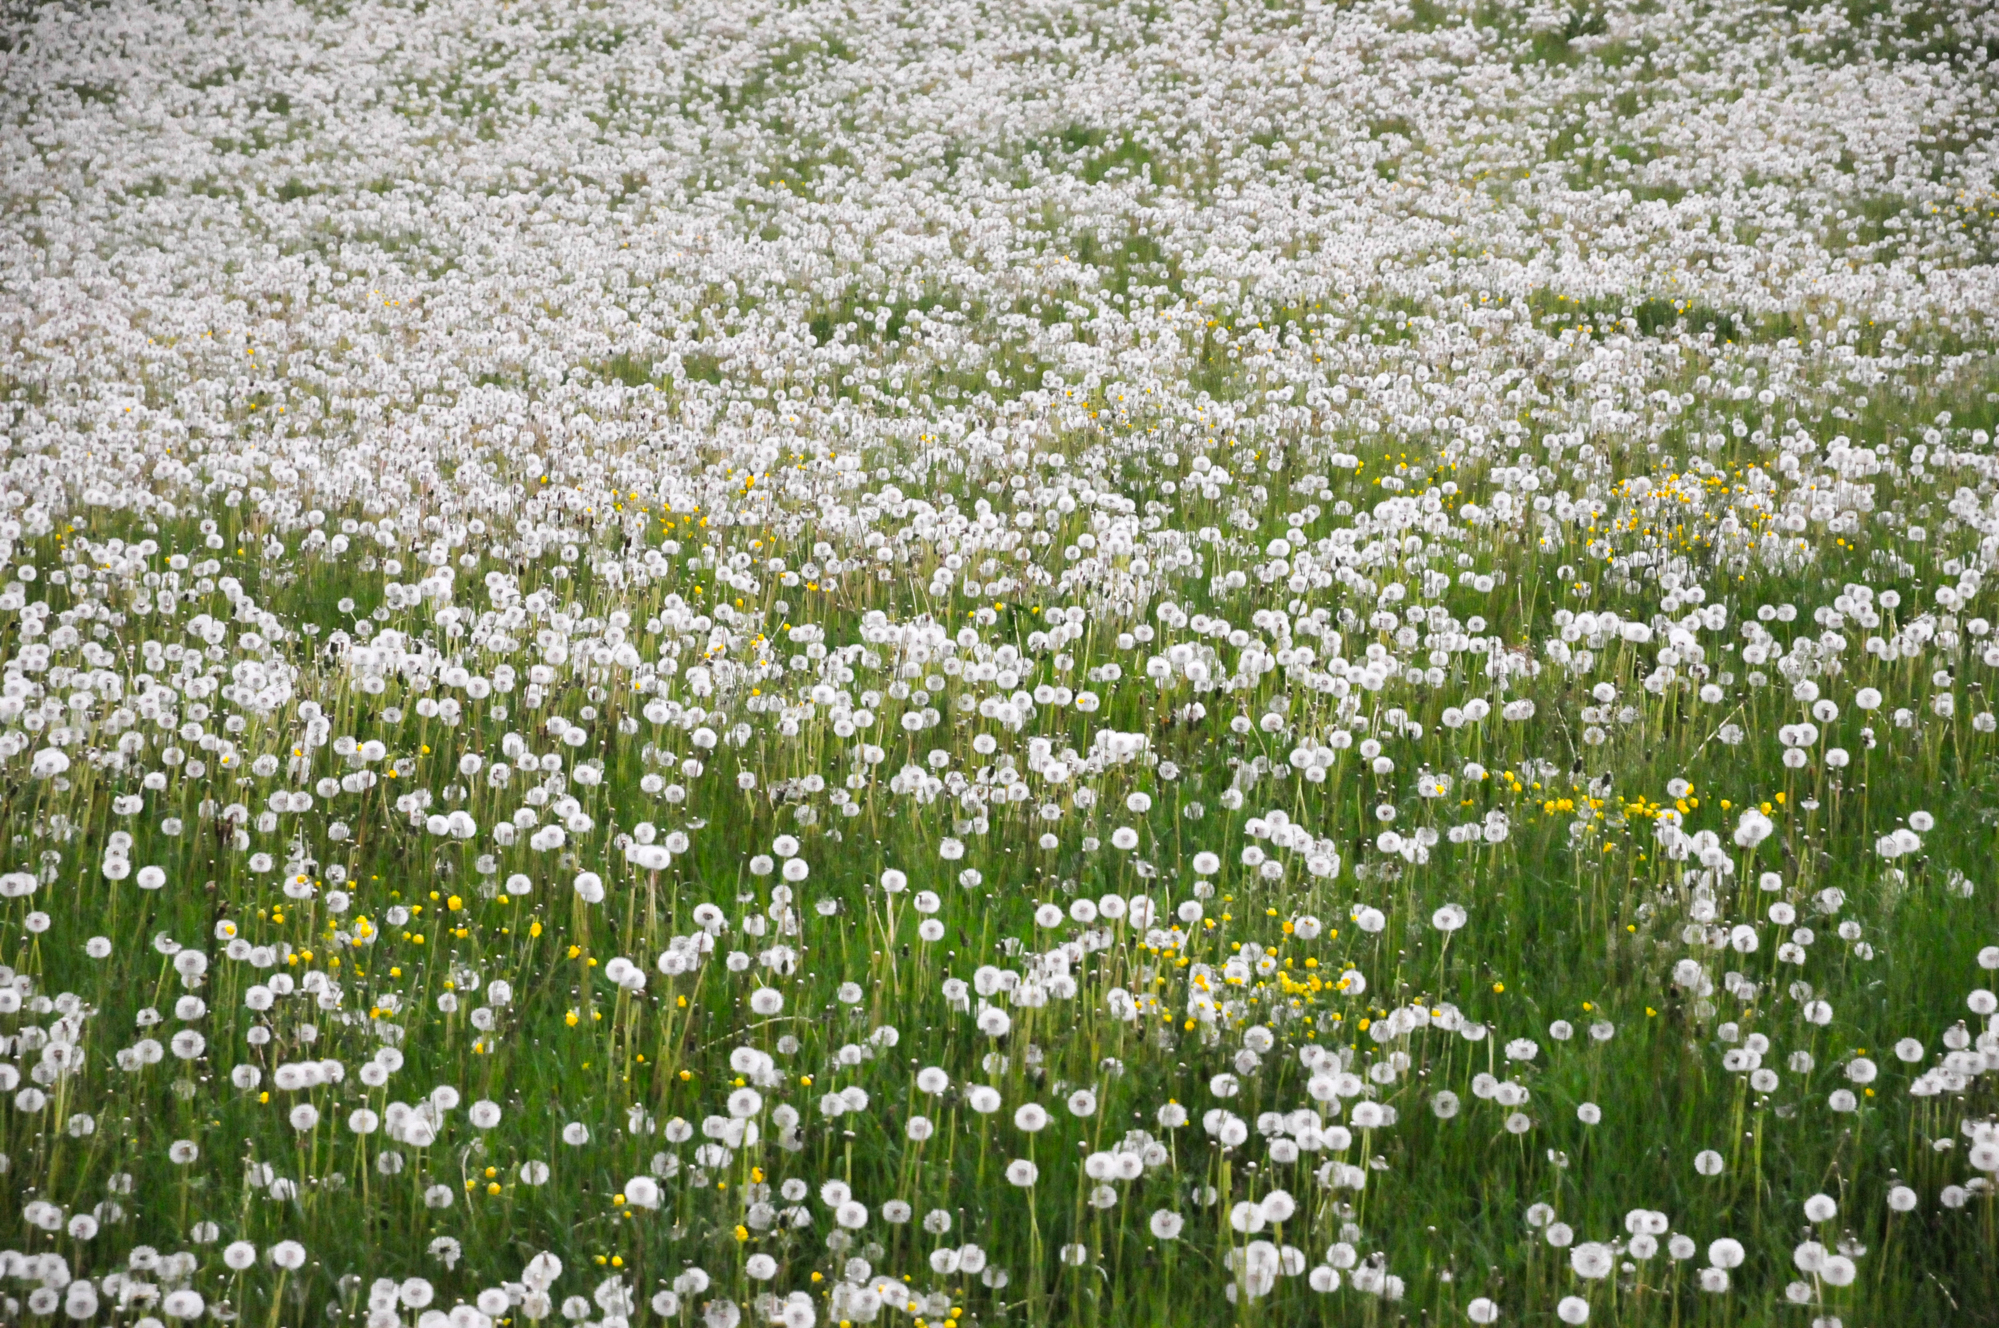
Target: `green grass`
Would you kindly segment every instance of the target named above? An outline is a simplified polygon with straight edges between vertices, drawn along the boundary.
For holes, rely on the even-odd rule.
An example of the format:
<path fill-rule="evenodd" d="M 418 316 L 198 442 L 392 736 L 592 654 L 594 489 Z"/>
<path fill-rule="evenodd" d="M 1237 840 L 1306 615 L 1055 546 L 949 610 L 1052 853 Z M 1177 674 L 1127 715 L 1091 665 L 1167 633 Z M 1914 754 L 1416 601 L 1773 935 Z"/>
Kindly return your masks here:
<path fill-rule="evenodd" d="M 1250 1198 L 1279 1183 L 1301 1198 L 1298 1244 L 1324 1245 L 1350 1220 L 1408 1284 L 1400 1311 L 1450 1315 L 1476 1292 L 1536 1303 L 1568 1285 L 1567 1267 L 1521 1223 L 1527 1204 L 1550 1202 L 1583 1238 L 1610 1238 L 1629 1206 L 1657 1207 L 1701 1241 L 1734 1234 L 1753 1250 L 1737 1281 L 1775 1298 L 1802 1194 L 1826 1189 L 1873 1258 L 1831 1307 L 1945 1306 L 1944 1292 L 1990 1276 L 1982 1206 L 1889 1219 L 1883 1198 L 1891 1175 L 1933 1189 L 1960 1164 L 1929 1146 L 1978 1100 L 1918 1105 L 1885 1045 L 1912 1032 L 1929 1043 L 1963 1014 L 1959 988 L 1991 926 L 1990 893 L 1947 889 L 1953 870 L 1984 887 L 1995 818 L 1970 816 L 1999 782 L 1992 736 L 1928 714 L 1844 771 L 1783 769 L 1766 739 L 1728 748 L 1711 737 L 1724 717 L 1765 736 L 1798 708 L 1774 687 L 1734 688 L 1718 706 L 1635 686 L 1647 663 L 1628 647 L 1605 650 L 1587 682 L 1610 682 L 1638 714 L 1596 749 L 1575 741 L 1584 685 L 1543 673 L 1533 722 L 1443 728 L 1442 705 L 1471 683 L 1473 658 L 1458 657 L 1443 688 L 1391 684 L 1368 709 L 1404 708 L 1426 736 L 1396 743 L 1397 778 L 1368 775 L 1347 756 L 1324 784 L 1261 778 L 1234 812 L 1222 800 L 1237 760 L 1284 759 L 1288 740 L 1227 730 L 1228 713 L 1259 714 L 1270 684 L 1189 724 L 1113 642 L 1093 623 L 1068 676 L 1117 660 L 1130 678 L 1087 723 L 1047 709 L 1021 734 L 1083 749 L 1097 730 L 1147 732 L 1181 778 L 1125 766 L 1102 779 L 1103 809 L 1142 789 L 1157 800 L 1146 816 L 1065 810 L 1059 851 L 1041 851 L 1025 809 L 995 814 L 959 864 L 936 857 L 963 812 L 874 793 L 854 819 L 816 796 L 804 824 L 764 791 L 816 771 L 838 788 L 853 746 L 821 727 L 717 750 L 681 805 L 641 791 L 645 744 L 683 751 L 687 735 L 646 721 L 624 671 L 568 668 L 533 706 L 519 693 L 471 703 L 455 728 L 416 718 L 406 684 L 366 696 L 298 639 L 286 649 L 339 733 L 386 743 L 381 783 L 251 835 L 253 849 L 303 847 L 320 882 L 337 863 L 379 940 L 338 947 L 354 1026 L 284 1001 L 264 1069 L 307 1054 L 361 1062 L 381 996 L 400 995 L 406 1065 L 379 1091 L 355 1082 L 270 1101 L 227 1087 L 217 1059 L 121 1073 L 104 1062 L 141 1007 L 169 1005 L 179 987 L 153 936 L 198 945 L 226 921 L 248 940 L 315 951 L 296 971 L 326 971 L 324 897 L 293 905 L 219 841 L 208 797 L 248 801 L 346 768 L 320 747 L 308 777 L 191 779 L 183 765 L 129 818 L 108 808 L 133 779 L 78 766 L 63 787 L 11 777 L 0 816 L 22 828 L 65 816 L 83 832 L 57 847 L 57 883 L 31 901 L 60 911 L 65 945 L 18 936 L 13 963 L 43 990 L 81 993 L 104 1040 L 55 1113 L 89 1109 L 100 1127 L 78 1140 L 12 1113 L 6 1151 L 39 1193 L 78 1211 L 119 1171 L 136 1176 L 130 1238 L 170 1246 L 199 1218 L 222 1220 L 226 1238 L 304 1240 L 318 1262 L 285 1291 L 318 1307 L 348 1268 L 373 1271 L 395 1250 L 449 1294 L 473 1294 L 543 1247 L 586 1271 L 615 1254 L 641 1288 L 693 1261 L 730 1284 L 748 1251 L 773 1253 L 789 1282 L 836 1269 L 823 1229 L 733 1236 L 751 1166 L 945 1210 L 1016 1279 L 1002 1291 L 940 1279 L 976 1316 L 1089 1321 L 1226 1315 L 1219 1274 L 1143 1276 L 1164 1255 L 1133 1214 L 1181 1207 L 1192 1221 L 1174 1267 L 1207 1262 L 1225 1208 L 1189 1204 L 1190 1182 Z M 1377 1048 L 1358 1025 L 1400 1004 L 1451 1005 L 1494 1029 L 1482 1044 L 1428 1030 L 1395 1042 L 1411 1064 L 1380 1096 L 1402 1119 L 1367 1149 L 1387 1164 L 1361 1193 L 1320 1189 L 1307 1166 L 1221 1156 L 1196 1125 L 1165 1132 L 1151 1118 L 1169 1096 L 1200 1106 L 1239 1042 L 1184 1030 L 1187 969 L 1164 968 L 1168 1017 L 1122 1026 L 1088 998 L 1016 1014 L 1004 1071 L 979 1068 L 988 1043 L 938 995 L 940 978 L 1003 961 L 1036 903 L 1116 893 L 1187 899 L 1195 849 L 1225 852 L 1210 915 L 1185 957 L 1218 964 L 1240 942 L 1267 945 L 1298 979 L 1366 973 L 1366 996 L 1261 994 L 1233 1025 L 1271 1020 L 1281 1043 Z M 1826 923 L 1803 976 L 1838 1012 L 1825 1029 L 1800 1023 L 1774 948 L 1721 957 L 1765 988 L 1756 1002 L 1707 1014 L 1667 985 L 1686 889 L 1629 800 L 1663 801 L 1671 777 L 1693 782 L 1688 828 L 1732 829 L 1726 805 L 1770 804 L 1779 832 L 1740 872 L 1781 870 L 1784 899 L 1840 888 L 1876 955 L 1859 961 Z M 766 908 L 770 879 L 747 876 L 743 859 L 782 832 L 797 835 L 812 872 L 799 897 L 841 910 L 802 916 L 800 977 L 782 982 L 786 1021 L 752 1021 L 736 1008 L 750 987 L 718 964 L 620 996 L 598 966 L 620 954 L 648 963 L 703 901 Z M 996 1174 L 1026 1143 L 1003 1116 L 982 1122 L 949 1100 L 928 1108 L 946 1130 L 920 1149 L 902 1137 L 914 1060 L 1001 1087 L 1008 1106 L 1088 1083 L 1103 1106 L 1034 1140 L 1044 1162 L 1142 1128 L 1170 1141 L 1175 1158 L 1098 1215 L 1058 1171 L 1025 1197 Z M 793 1101 L 806 1118 L 802 1152 L 746 1151 L 702 1188 L 669 1183 L 665 1209 L 628 1220 L 609 1198 L 665 1144 L 625 1130 L 629 1110 L 699 1121 L 729 1088 L 728 1050 L 798 1037 L 768 1102 Z M 544 718 L 600 710 L 565 761 L 602 760 L 602 784 L 571 787 L 596 826 L 559 854 L 496 848 L 484 836 L 520 795 L 453 775 L 462 752 L 496 758 L 509 731 L 550 749 Z M 439 1082 L 504 1105 L 497 1129 L 452 1128 L 394 1178 L 372 1170 L 385 1144 L 345 1131 L 348 1110 L 416 1096 Z M 334 625 L 338 593 L 376 605 L 380 575 L 309 557 L 275 589 L 229 530 L 217 560 L 284 620 Z M 1275 808 L 1334 840 L 1350 866 L 1336 883 L 1293 876 L 1274 888 L 1232 862 L 1246 816 Z M 1512 640 L 1547 623 L 1548 552 L 1472 544 L 1476 563 L 1510 572 L 1502 592 L 1445 601 Z M 928 610 L 955 630 L 974 608 L 955 593 L 939 602 L 903 579 L 854 582 L 811 611 L 834 646 L 856 640 L 864 612 Z M 1727 1018 L 1819 1063 L 1766 1097 L 1717 1071 L 1716 1027 Z M 1508 812 L 1513 834 L 1497 846 L 1438 846 L 1421 866 L 1367 849 L 1385 799 L 1402 830 Z M 1537 1126 L 1517 1140 L 1467 1090 L 1472 1072 L 1503 1067 L 1494 1043 L 1525 1034 L 1544 1046 L 1525 1080 Z M 1614 1303 L 1623 1322 L 1704 1319 L 1707 1303 L 1663 1255 Z M 882 774 L 939 747 L 962 758 L 990 722 L 956 710 L 957 680 L 942 693 L 945 726 L 909 741 L 881 705 Z M 700 572 L 632 592 L 530 573 L 523 591 L 551 590 L 579 615 L 622 605 L 640 625 Z M 1908 879 L 1888 887 L 1868 846 L 1878 828 L 1922 807 L 1946 818 Z M 608 840 L 643 819 L 688 828 L 694 847 L 656 876 L 625 867 Z M 485 1036 L 435 1002 L 463 969 L 516 987 L 497 1032 Z M 222 961 L 202 989 L 213 1045 L 240 1044 L 251 970 Z M 1081 969 L 1086 992 L 1144 985 L 1160 962 L 1126 930 Z M 1227 1105 L 1244 1116 L 1304 1106 L 1306 1070 L 1286 1054 Z M 482 839 L 462 845 L 411 829 L 392 801 L 415 788 L 477 819 Z M 912 913 L 874 884 L 890 865 L 944 896 L 945 940 L 914 942 Z M 1824 1110 L 1841 1062 L 1864 1046 L 1885 1065 L 1876 1096 L 1846 1119 Z M 1835 694 L 1880 686 L 1886 713 L 1928 683 L 1919 667 L 1855 661 Z M 130 862 L 164 867 L 172 889 L 142 893 L 95 870 L 111 829 L 131 833 Z M 299 741 L 299 720 L 279 713 L 233 733 L 238 766 Z M 312 1184 L 295 1203 L 240 1195 L 238 1154 Z M 875 1219 L 876 1266 L 911 1268 L 934 1240 Z M 1456 771 L 1471 759 L 1495 772 L 1434 801 L 1413 797 L 1403 771 Z M 1736 588 L 1732 601 L 1824 601 L 1825 584 L 1812 574 Z M 227 607 L 211 594 L 173 616 L 133 617 L 113 642 L 176 638 L 190 611 Z M 885 1024 L 902 1033 L 895 1052 L 837 1071 L 831 1053 Z M 827 1124 L 811 1108 L 828 1086 L 863 1085 L 876 1105 Z M 1329 731 L 1332 699 L 1294 692 L 1287 719 L 1297 733 Z M 1207 596 L 1190 580 L 1183 607 L 1245 620 L 1258 595 Z M 1553 1019 L 1613 1022 L 1610 1042 L 1550 1042 Z M 1447 948 L 1426 920 L 1444 902 L 1464 904 L 1472 922 Z M 1602 803 L 1580 840 L 1547 801 L 1590 796 Z M 607 901 L 577 905 L 568 881 L 583 866 L 605 872 Z M 1022 602 L 980 635 L 1020 643 L 1036 616 Z M 1135 854 L 1079 845 L 1125 821 L 1142 830 Z M 1279 923 L 1311 912 L 1337 930 L 1310 944 L 1286 938 Z M 1370 937 L 1345 916 L 1356 894 L 1387 912 L 1387 930 Z M 466 1247 L 451 1272 L 415 1256 L 440 1233 Z M 381 626 L 443 641 L 429 614 L 391 611 Z M 1259 1317 L 1315 1317 L 1315 1298 L 1284 1293 Z M 1050 1252 L 1081 1240 L 1102 1273 L 1066 1271 Z M 274 1294 L 273 1272 L 252 1273 L 232 1289 L 246 1307 Z M 1440 1123 L 1425 1105 L 1444 1086 L 1466 1098 L 1465 1114 Z M 1695 1176 L 1690 1158 L 1707 1146 L 1732 1159 L 1722 1178 Z M 203 1146 L 200 1165 L 173 1167 L 163 1143 L 184 1136 Z M 311 1098 L 322 1123 L 296 1135 L 283 1107 Z M 518 1165 L 539 1158 L 556 1168 L 547 1187 L 519 1185 Z M 517 870 L 535 883 L 522 899 L 486 896 Z M 589 1124 L 593 1143 L 569 1149 L 555 1135 L 571 1119 Z M 1823 742 L 1863 746 L 1851 708 Z M 73 937 L 108 935 L 113 959 L 84 958 Z M 420 926 L 384 923 L 396 906 L 424 906 Z M 424 1206 L 429 1184 L 451 1187 L 452 1208 Z M 843 980 L 863 984 L 858 1006 L 833 998 Z M 967 865 L 986 877 L 969 893 L 951 879 Z M 1574 1119 L 1583 1100 L 1602 1107 L 1599 1126 Z M 807 558 L 809 534 L 774 547 Z M 1357 886 L 1352 868 L 1391 867 Z"/>

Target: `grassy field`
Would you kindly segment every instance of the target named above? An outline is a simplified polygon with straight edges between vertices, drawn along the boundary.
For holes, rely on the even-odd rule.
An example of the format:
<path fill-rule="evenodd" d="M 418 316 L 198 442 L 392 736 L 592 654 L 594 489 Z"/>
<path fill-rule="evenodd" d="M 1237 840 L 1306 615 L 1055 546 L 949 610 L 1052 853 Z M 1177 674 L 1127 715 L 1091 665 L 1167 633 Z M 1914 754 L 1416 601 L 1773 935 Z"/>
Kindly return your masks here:
<path fill-rule="evenodd" d="M 484 1328 L 512 1324 L 1282 1324 L 1953 1325 L 1997 1322 L 1999 653 L 1989 575 L 1999 558 L 1994 18 L 1972 6 L 1536 4 L 671 5 L 75 6 L 0 19 L 0 1181 L 0 1322 Z"/>

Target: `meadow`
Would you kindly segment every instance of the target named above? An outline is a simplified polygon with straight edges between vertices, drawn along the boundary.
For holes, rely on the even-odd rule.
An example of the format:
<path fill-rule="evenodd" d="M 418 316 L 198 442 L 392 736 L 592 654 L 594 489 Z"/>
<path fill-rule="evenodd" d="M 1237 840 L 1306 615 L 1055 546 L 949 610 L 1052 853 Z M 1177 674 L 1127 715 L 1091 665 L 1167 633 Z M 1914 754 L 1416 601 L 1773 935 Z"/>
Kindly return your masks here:
<path fill-rule="evenodd" d="M 1999 10 L 1921 0 L 1351 2 L 660 0 L 104 0 L 0 16 L 0 1194 L 0 1323 L 406 1328 L 1293 1324 L 1958 1325 L 1999 1323 L 1999 638 L 1999 341 Z"/>

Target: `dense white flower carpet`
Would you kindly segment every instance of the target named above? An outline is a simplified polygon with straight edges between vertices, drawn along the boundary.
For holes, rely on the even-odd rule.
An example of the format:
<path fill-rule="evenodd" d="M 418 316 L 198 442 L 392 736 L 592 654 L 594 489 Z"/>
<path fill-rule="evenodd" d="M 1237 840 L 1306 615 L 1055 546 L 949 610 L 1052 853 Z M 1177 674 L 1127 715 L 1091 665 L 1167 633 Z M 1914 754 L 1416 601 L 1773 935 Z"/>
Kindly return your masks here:
<path fill-rule="evenodd" d="M 1875 1325 L 1988 1322 L 1999 1273 L 1999 721 L 1999 445 L 1998 10 L 1937 0 L 936 3 L 77 0 L 0 18 L 0 1319 L 2 1323 L 394 1328 L 1221 1323 Z"/>

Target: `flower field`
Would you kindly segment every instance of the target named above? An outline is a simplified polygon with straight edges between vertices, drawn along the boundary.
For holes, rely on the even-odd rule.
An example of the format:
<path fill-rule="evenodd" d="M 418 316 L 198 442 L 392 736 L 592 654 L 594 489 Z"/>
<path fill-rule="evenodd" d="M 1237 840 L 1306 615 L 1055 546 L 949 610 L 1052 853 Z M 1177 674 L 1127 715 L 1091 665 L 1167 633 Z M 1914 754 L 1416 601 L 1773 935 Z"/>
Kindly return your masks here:
<path fill-rule="evenodd" d="M 823 0 L 103 1 L 0 16 L 0 1196 L 0 1324 L 396 1328 L 1316 1324 L 1943 1325 L 1994 1323 L 1999 1262 L 1999 447 L 1999 10 L 1927 0 L 1704 4 L 1675 0 L 1037 0 L 902 7 Z"/>

